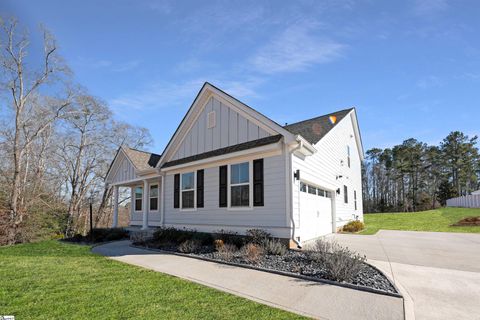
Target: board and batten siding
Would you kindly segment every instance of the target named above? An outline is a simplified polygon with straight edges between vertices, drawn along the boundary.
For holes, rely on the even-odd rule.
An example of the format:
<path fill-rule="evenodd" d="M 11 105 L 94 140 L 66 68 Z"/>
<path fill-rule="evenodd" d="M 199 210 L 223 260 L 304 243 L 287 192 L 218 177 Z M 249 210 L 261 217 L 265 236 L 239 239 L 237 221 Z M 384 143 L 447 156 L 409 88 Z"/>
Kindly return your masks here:
<path fill-rule="evenodd" d="M 111 172 L 113 175 L 109 177 L 108 183 L 112 184 L 119 183 L 132 180 L 138 177 L 135 172 L 135 170 L 133 166 L 122 151 L 118 153 L 116 161 L 115 160 L 115 165 L 111 168 Z"/>
<path fill-rule="evenodd" d="M 289 237 L 289 231 L 286 219 L 286 194 L 285 177 L 286 171 L 284 154 L 264 158 L 264 206 L 255 207 L 251 210 L 242 208 L 237 210 L 219 207 L 219 166 L 204 168 L 204 208 L 198 208 L 194 211 L 184 211 L 173 208 L 174 174 L 167 174 L 165 181 L 165 224 L 173 226 L 177 228 L 181 227 L 194 228 L 200 231 L 214 232 L 221 229 L 234 231 L 242 233 L 251 228 L 260 228 L 269 230 L 274 235 L 280 237 Z M 237 163 L 234 158 L 230 163 Z"/>
<path fill-rule="evenodd" d="M 210 151 L 266 137 L 270 135 L 263 129 L 248 120 L 217 99 L 211 97 L 190 129 L 186 134 L 183 140 L 170 160 L 175 160 Z M 213 111 L 215 112 L 215 125 L 212 129 L 207 127 L 207 115 Z"/>
<path fill-rule="evenodd" d="M 361 160 L 356 141 L 353 126 L 353 122 L 351 116 L 347 115 L 320 141 L 314 146 L 318 151 L 314 155 L 306 157 L 304 160 L 294 155 L 292 157 L 292 168 L 294 173 L 298 168 L 300 171 L 301 180 L 326 189 L 334 191 L 340 188 L 340 194 L 333 193 L 335 203 L 336 217 L 336 224 L 337 228 L 343 225 L 354 218 L 354 215 L 358 215 L 359 219 L 363 221 L 361 169 Z M 296 229 L 301 229 L 302 223 L 302 215 L 299 194 L 300 181 L 295 181 L 293 185 L 292 195 L 293 207 L 293 213 Z M 347 158 L 347 145 L 350 146 L 351 158 L 351 168 L 348 167 Z M 348 203 L 344 204 L 344 185 L 348 186 Z M 357 211 L 354 207 L 354 191 L 356 191 L 357 197 Z M 342 178 L 336 179 L 337 176 L 342 176 Z"/>

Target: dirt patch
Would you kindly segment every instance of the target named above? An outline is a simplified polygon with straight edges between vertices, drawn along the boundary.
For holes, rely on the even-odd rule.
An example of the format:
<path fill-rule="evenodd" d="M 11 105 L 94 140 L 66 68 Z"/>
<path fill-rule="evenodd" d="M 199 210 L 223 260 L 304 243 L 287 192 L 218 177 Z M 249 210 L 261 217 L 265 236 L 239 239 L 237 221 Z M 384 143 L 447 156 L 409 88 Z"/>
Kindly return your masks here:
<path fill-rule="evenodd" d="M 468 217 L 463 219 L 452 225 L 453 226 L 480 226 L 480 216 L 476 217 Z"/>

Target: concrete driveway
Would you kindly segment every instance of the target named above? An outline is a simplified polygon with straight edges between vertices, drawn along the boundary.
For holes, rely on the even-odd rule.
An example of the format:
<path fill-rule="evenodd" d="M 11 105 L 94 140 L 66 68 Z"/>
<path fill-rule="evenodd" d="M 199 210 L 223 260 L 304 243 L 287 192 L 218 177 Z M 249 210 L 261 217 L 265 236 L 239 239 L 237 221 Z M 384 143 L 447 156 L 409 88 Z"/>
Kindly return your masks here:
<path fill-rule="evenodd" d="M 318 319 L 367 319 L 404 320 L 403 298 L 388 296 L 331 285 L 303 280 L 265 272 L 231 266 L 147 250 L 130 247 L 130 241 L 118 241 L 95 247 L 91 250 L 116 260 L 176 276 L 240 296 L 265 304 Z"/>
<path fill-rule="evenodd" d="M 399 287 L 404 289 L 413 300 L 413 311 L 416 319 L 480 319 L 480 234 L 472 234 L 399 231 L 381 230 L 375 235 L 368 236 L 363 235 L 335 234 L 333 238 L 352 249 L 366 255 L 369 261 L 391 276 Z"/>

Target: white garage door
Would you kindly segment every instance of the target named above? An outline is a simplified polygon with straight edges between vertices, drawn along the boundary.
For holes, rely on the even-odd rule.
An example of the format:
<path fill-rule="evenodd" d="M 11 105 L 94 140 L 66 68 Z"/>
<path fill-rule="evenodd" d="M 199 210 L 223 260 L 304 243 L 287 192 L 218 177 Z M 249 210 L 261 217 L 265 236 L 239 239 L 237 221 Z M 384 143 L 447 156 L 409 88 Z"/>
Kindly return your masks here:
<path fill-rule="evenodd" d="M 325 190 L 311 185 L 307 183 L 301 182 L 300 185 L 300 202 L 301 218 L 302 239 L 307 240 L 332 233 L 332 197 L 331 192 Z"/>

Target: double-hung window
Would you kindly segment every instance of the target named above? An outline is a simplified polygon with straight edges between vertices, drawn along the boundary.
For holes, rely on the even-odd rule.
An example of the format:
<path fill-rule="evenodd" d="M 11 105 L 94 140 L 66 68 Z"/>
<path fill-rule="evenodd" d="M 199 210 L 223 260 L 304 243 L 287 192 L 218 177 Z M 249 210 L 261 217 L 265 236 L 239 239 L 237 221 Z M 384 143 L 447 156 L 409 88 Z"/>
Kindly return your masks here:
<path fill-rule="evenodd" d="M 230 203 L 231 207 L 246 207 L 250 206 L 250 166 L 248 161 L 243 163 L 235 164 L 230 166 Z"/>
<path fill-rule="evenodd" d="M 195 206 L 195 177 L 194 172 L 189 172 L 187 173 L 183 173 L 181 176 L 181 204 L 182 209 L 193 209 Z"/>
<path fill-rule="evenodd" d="M 142 211 L 143 193 L 143 187 L 139 186 L 137 187 L 135 187 L 134 198 L 134 207 L 135 211 Z"/>
<path fill-rule="evenodd" d="M 150 204 L 150 210 L 153 211 L 157 211 L 158 209 L 158 193 L 159 189 L 157 184 L 153 184 L 155 185 L 150 185 L 150 190 L 149 194 L 150 200 L 149 206 Z"/>

